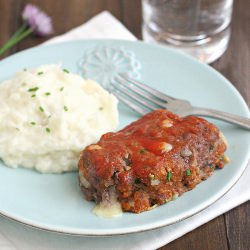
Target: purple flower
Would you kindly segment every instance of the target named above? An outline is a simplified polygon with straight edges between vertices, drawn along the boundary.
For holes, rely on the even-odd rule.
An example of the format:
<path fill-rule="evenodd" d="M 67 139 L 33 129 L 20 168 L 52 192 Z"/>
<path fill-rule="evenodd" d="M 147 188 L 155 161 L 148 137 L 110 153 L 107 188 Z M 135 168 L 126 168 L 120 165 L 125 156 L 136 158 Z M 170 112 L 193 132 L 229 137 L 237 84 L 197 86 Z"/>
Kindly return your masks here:
<path fill-rule="evenodd" d="M 41 36 L 45 36 L 50 35 L 53 31 L 51 19 L 47 14 L 42 11 L 37 7 L 31 4 L 27 4 L 24 9 L 22 13 L 22 17 L 24 21 L 24 23 L 7 42 L 1 47 L 0 48 L 0 56 L 2 55 L 9 49 L 27 37 L 33 33 L 34 33 Z"/>
<path fill-rule="evenodd" d="M 37 7 L 36 6 L 31 4 L 27 4 L 24 9 L 22 15 L 23 20 L 28 24 L 33 31 L 34 32 L 38 35 L 42 36 L 46 36 L 52 34 L 53 32 L 52 24 L 51 19 L 47 14 L 42 11 Z"/>

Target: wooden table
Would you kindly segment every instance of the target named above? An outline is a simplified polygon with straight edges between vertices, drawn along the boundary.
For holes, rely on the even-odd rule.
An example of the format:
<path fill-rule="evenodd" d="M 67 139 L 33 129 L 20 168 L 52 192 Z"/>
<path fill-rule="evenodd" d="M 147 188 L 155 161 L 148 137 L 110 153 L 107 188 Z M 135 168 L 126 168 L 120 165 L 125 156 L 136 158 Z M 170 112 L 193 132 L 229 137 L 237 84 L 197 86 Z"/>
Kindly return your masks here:
<path fill-rule="evenodd" d="M 141 39 L 141 7 L 140 0 L 39 0 L 0 0 L 0 44 L 2 44 L 20 27 L 21 21 L 20 14 L 25 4 L 29 2 L 36 4 L 52 16 L 55 30 L 55 36 L 61 34 L 76 26 L 81 24 L 90 18 L 103 10 L 108 10 L 117 18 L 135 35 Z M 248 202 L 215 219 L 171 243 L 161 248 L 165 250 L 176 249 L 182 249 L 203 250 L 210 249 L 214 250 L 223 249 L 238 249 L 245 250 L 250 249 L 250 202 Z M 250 0 L 236 0 L 234 6 L 234 10 L 232 28 L 232 38 L 227 52 L 217 61 L 211 65 L 215 68 L 231 81 L 243 96 L 249 105 L 250 103 L 250 10 Z M 45 41 L 45 38 L 30 37 L 8 52 L 5 56 L 35 45 Z"/>

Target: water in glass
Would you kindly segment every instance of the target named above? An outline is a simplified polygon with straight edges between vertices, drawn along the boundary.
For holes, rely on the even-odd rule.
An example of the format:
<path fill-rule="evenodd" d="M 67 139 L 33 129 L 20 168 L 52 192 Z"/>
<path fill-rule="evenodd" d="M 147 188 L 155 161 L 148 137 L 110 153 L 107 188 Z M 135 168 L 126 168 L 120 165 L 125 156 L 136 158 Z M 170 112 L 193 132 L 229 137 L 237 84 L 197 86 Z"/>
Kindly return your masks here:
<path fill-rule="evenodd" d="M 210 63 L 214 61 L 224 53 L 228 45 L 230 34 L 230 26 L 232 11 L 233 0 L 142 0 L 143 14 L 143 37 L 145 41 L 159 43 L 178 48 L 190 54 L 199 60 L 205 62 Z"/>

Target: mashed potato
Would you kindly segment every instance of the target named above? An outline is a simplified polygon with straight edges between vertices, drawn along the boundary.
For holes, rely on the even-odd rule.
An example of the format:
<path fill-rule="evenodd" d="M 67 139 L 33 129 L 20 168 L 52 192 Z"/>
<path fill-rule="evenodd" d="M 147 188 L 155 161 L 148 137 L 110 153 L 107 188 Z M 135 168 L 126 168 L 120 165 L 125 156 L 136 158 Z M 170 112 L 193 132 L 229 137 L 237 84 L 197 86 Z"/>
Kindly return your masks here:
<path fill-rule="evenodd" d="M 39 171 L 45 173 L 60 173 L 77 169 L 77 165 L 80 152 L 86 145 L 96 142 L 102 134 L 115 129 L 118 124 L 117 99 L 106 91 L 94 81 L 89 80 L 85 80 L 79 76 L 61 68 L 57 65 L 45 65 L 35 69 L 25 70 L 17 73 L 12 79 L 4 81 L 0 86 L 0 157 L 8 166 L 15 167 L 21 166 L 28 168 L 34 168 Z"/>

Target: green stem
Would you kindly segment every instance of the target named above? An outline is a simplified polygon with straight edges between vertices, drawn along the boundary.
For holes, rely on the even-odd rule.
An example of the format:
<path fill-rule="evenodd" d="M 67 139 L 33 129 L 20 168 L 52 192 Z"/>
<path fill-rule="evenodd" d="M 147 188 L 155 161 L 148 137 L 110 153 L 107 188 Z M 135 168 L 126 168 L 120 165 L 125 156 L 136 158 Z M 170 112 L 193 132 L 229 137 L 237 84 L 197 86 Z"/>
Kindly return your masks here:
<path fill-rule="evenodd" d="M 25 32 L 25 30 L 28 26 L 26 23 L 22 25 L 13 35 L 7 42 L 7 43 L 11 40 L 15 38 L 20 35 L 24 30 Z"/>
<path fill-rule="evenodd" d="M 32 33 L 32 28 L 28 28 L 27 30 L 24 30 L 21 34 L 18 30 L 18 34 L 13 36 L 13 38 L 12 38 L 1 48 L 0 49 L 0 55 L 1 55 L 20 41 Z"/>
<path fill-rule="evenodd" d="M 10 43 L 11 45 L 12 43 L 14 38 L 15 40 L 21 33 L 25 31 L 25 30 L 28 26 L 25 24 L 19 28 L 14 35 L 3 45 L 4 46 L 0 48 L 1 51 L 5 51 L 5 48 L 8 48 Z"/>

